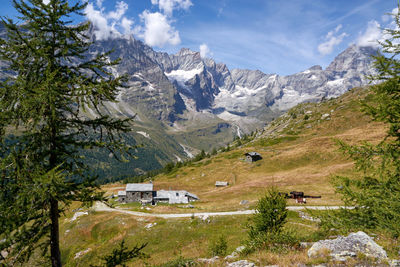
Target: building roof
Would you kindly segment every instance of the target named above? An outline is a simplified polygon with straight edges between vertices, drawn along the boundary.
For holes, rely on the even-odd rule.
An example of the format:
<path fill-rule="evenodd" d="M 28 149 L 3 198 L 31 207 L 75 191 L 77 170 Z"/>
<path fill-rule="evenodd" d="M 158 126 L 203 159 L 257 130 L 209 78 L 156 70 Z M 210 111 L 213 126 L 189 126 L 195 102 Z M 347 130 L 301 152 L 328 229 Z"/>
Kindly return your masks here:
<path fill-rule="evenodd" d="M 257 156 L 261 156 L 259 153 L 255 152 L 249 152 L 244 154 L 247 156 L 252 156 L 250 157 Z"/>
<path fill-rule="evenodd" d="M 126 191 L 118 191 L 118 196 L 126 196 Z"/>
<path fill-rule="evenodd" d="M 156 199 L 169 199 L 173 198 L 190 197 L 196 199 L 198 199 L 199 198 L 195 195 L 184 190 L 175 191 L 173 190 L 158 190 L 156 194 Z"/>
<path fill-rule="evenodd" d="M 153 191 L 153 184 L 142 184 L 134 183 L 130 183 L 126 185 L 126 191 L 144 192 Z"/>

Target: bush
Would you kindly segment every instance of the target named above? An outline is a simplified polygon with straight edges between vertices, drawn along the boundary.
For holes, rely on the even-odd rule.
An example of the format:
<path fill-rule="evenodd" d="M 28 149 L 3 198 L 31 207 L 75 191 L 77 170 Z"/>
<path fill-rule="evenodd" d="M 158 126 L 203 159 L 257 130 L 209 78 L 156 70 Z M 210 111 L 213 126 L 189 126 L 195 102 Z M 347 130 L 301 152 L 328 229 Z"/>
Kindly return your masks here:
<path fill-rule="evenodd" d="M 226 239 L 222 234 L 218 239 L 210 244 L 209 249 L 212 256 L 225 256 L 227 253 L 227 243 Z"/>

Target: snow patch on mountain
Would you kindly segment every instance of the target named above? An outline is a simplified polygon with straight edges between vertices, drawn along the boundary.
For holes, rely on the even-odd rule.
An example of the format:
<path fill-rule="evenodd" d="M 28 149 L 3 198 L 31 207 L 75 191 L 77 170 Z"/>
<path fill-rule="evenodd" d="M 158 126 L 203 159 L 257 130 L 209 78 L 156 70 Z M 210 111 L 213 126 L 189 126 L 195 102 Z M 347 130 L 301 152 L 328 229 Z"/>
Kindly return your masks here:
<path fill-rule="evenodd" d="M 147 133 L 143 131 L 137 131 L 135 132 L 145 137 L 146 138 L 151 139 L 150 135 Z"/>
<path fill-rule="evenodd" d="M 339 78 L 341 79 L 338 79 L 330 81 L 327 82 L 327 86 L 331 86 L 335 87 L 339 86 L 343 86 L 345 82 L 345 79 L 343 78 Z"/>
<path fill-rule="evenodd" d="M 189 80 L 196 76 L 194 75 L 198 75 L 204 70 L 201 68 L 197 68 L 199 69 L 185 70 L 180 69 L 176 70 L 172 70 L 171 72 L 165 74 L 171 82 L 172 81 L 176 81 L 180 86 L 185 87 L 186 87 L 185 83 Z"/>
<path fill-rule="evenodd" d="M 186 154 L 189 158 L 194 158 L 194 156 L 187 147 L 181 144 L 180 145 L 183 149 Z"/>

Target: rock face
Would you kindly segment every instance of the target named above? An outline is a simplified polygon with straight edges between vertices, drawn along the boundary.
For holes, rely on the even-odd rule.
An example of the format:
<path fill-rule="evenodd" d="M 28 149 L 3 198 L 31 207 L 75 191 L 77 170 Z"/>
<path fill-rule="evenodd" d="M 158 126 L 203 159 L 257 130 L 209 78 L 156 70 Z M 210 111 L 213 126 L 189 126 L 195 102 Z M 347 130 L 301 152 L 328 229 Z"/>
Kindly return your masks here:
<path fill-rule="evenodd" d="M 329 250 L 332 257 L 337 260 L 341 260 L 347 257 L 353 257 L 357 256 L 357 253 L 362 253 L 369 257 L 381 259 L 387 259 L 387 255 L 385 250 L 380 246 L 374 242 L 372 238 L 365 233 L 361 231 L 350 234 L 346 237 L 339 236 L 338 238 L 331 240 L 322 240 L 315 243 L 308 251 L 308 257 L 317 257 L 322 250 Z"/>

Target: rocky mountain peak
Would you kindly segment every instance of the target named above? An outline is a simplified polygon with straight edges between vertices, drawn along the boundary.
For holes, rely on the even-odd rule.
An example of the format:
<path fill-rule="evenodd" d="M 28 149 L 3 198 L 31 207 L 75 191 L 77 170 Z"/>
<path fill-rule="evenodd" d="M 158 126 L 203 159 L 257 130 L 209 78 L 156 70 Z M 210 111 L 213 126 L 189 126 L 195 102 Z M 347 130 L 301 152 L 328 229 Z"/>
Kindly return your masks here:
<path fill-rule="evenodd" d="M 319 65 L 315 65 L 311 67 L 307 70 L 314 71 L 318 71 L 322 70 L 322 67 Z"/>
<path fill-rule="evenodd" d="M 194 55 L 199 54 L 199 52 L 197 52 L 193 51 L 188 48 L 181 48 L 179 52 L 175 55 L 178 56 Z"/>
<path fill-rule="evenodd" d="M 340 72 L 347 71 L 350 69 L 362 71 L 370 67 L 373 60 L 371 56 L 375 55 L 378 50 L 371 46 L 361 47 L 354 44 L 349 46 L 346 50 L 339 54 L 333 61 L 326 69 L 328 71 Z"/>

